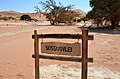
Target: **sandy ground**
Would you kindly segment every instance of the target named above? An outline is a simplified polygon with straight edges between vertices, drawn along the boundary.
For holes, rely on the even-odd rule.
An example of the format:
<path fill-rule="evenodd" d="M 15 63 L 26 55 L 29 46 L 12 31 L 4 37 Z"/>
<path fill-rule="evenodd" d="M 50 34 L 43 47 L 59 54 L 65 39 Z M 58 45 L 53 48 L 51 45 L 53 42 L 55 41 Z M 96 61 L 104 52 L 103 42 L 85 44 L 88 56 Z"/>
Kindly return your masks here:
<path fill-rule="evenodd" d="M 74 34 L 81 33 L 81 30 L 77 28 L 78 26 L 33 26 L 17 26 L 11 27 L 13 26 L 10 26 L 6 27 L 0 27 L 0 79 L 34 79 L 34 58 L 33 60 L 31 56 L 34 52 L 33 47 L 33 40 L 32 38 L 33 30 L 37 29 L 38 31 L 38 33 L 43 33 L 41 34 L 48 33 L 67 33 Z M 120 43 L 120 30 L 116 30 L 112 31 L 108 30 L 104 31 L 99 30 L 97 31 L 90 30 L 90 32 L 89 33 L 94 35 L 95 39 L 91 41 L 89 41 L 89 57 L 93 57 L 94 58 L 94 62 L 89 64 L 89 75 L 88 73 L 89 79 L 120 79 L 120 47 L 119 49 Z M 80 73 L 81 64 L 76 62 L 66 62 L 62 61 L 48 60 L 40 59 L 41 73 L 41 79 L 79 79 L 80 75 L 79 71 Z M 43 41 L 55 41 L 72 42 L 76 42 L 77 40 L 65 40 L 58 39 L 60 40 L 50 39 L 43 39 Z M 40 41 L 42 41 L 41 38 Z M 59 72 L 56 71 L 58 70 Z"/>

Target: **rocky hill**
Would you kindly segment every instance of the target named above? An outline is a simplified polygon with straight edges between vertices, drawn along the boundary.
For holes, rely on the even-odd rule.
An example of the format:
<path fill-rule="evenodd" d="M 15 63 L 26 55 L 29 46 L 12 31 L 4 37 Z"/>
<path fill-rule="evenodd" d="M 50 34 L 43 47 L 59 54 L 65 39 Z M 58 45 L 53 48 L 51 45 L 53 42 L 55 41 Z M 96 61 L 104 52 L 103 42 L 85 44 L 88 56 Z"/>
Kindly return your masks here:
<path fill-rule="evenodd" d="M 4 11 L 0 12 L 0 15 L 4 16 L 8 16 L 15 17 L 15 18 L 21 16 L 23 13 L 18 12 L 10 10 L 11 11 Z"/>
<path fill-rule="evenodd" d="M 4 11 L 0 12 L 1 17 L 2 16 L 4 16 L 11 17 L 9 16 L 16 18 L 20 18 L 21 15 L 26 14 L 30 15 L 32 18 L 35 18 L 39 20 L 46 20 L 45 16 L 43 14 L 37 13 L 28 13 L 30 12 L 26 13 L 23 13 L 10 10 L 11 11 Z"/>
<path fill-rule="evenodd" d="M 46 20 L 45 16 L 43 14 L 37 13 L 24 13 L 18 12 L 11 10 L 9 11 L 4 11 L 0 12 L 1 17 L 2 16 L 6 16 L 9 17 L 10 16 L 15 18 L 19 18 L 21 15 L 26 14 L 30 15 L 32 18 L 35 18 L 39 20 Z M 86 13 L 79 9 L 75 9 L 77 10 L 73 10 L 81 15 L 79 16 L 82 17 L 86 15 Z"/>
<path fill-rule="evenodd" d="M 83 11 L 79 9 L 73 10 L 76 12 L 81 15 L 79 16 L 81 17 L 86 16 L 86 12 Z"/>

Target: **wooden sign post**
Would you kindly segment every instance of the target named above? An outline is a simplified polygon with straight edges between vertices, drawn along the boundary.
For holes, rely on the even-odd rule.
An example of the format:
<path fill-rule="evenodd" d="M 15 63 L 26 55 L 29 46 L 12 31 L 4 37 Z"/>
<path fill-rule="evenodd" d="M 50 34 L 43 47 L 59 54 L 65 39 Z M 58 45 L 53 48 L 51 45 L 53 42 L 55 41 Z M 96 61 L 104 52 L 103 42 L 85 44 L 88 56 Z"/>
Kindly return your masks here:
<path fill-rule="evenodd" d="M 82 73 L 81 71 L 82 75 L 81 73 L 81 79 L 87 79 L 87 74 L 88 66 L 87 68 L 88 58 L 88 29 L 84 29 L 83 31 L 82 29 Z"/>
<path fill-rule="evenodd" d="M 58 60 L 63 61 L 71 61 L 82 62 L 82 68 L 81 79 L 87 79 L 88 63 L 89 62 L 93 62 L 93 58 L 88 58 L 88 40 L 93 40 L 94 36 L 93 38 L 93 35 L 88 35 L 88 30 L 87 28 L 83 28 L 82 31 L 82 35 L 78 34 L 37 34 L 37 33 L 36 29 L 34 32 L 34 36 L 33 34 L 32 37 L 34 40 L 34 55 L 31 56 L 34 58 L 35 58 L 35 79 L 40 79 L 39 74 L 39 58 L 48 59 Z M 81 54 L 76 53 L 78 54 L 73 54 L 75 53 L 71 52 L 72 48 L 73 47 L 71 45 L 73 44 L 69 45 L 72 47 L 69 47 L 66 44 L 62 43 L 61 44 L 57 42 L 58 43 L 52 42 L 55 43 L 56 46 L 52 46 L 51 43 L 45 43 L 43 44 L 45 45 L 42 45 L 44 49 L 47 48 L 45 49 L 49 49 L 49 51 L 51 50 L 54 52 L 48 52 L 48 50 L 44 50 L 44 53 L 50 54 L 50 53 L 54 54 L 67 55 L 72 55 L 72 57 L 58 56 L 54 56 L 44 55 L 40 54 L 39 56 L 39 38 L 52 38 L 67 39 L 82 39 L 82 57 L 81 59 L 79 55 Z M 59 48 L 59 45 L 63 45 L 63 49 Z M 45 44 L 49 44 L 50 46 L 51 47 L 46 47 L 46 45 Z M 80 49 L 80 48 L 78 45 L 75 50 Z M 67 53 L 70 53 L 68 54 L 63 54 L 66 53 L 67 50 Z M 74 56 L 74 55 L 78 55 L 79 56 Z M 60 51 L 62 52 L 58 52 L 58 50 Z M 42 50 L 43 52 L 43 49 Z"/>
<path fill-rule="evenodd" d="M 35 79 L 39 79 L 39 40 L 37 36 L 37 31 L 35 29 L 34 34 L 35 35 L 34 42 L 34 49 L 35 61 Z"/>

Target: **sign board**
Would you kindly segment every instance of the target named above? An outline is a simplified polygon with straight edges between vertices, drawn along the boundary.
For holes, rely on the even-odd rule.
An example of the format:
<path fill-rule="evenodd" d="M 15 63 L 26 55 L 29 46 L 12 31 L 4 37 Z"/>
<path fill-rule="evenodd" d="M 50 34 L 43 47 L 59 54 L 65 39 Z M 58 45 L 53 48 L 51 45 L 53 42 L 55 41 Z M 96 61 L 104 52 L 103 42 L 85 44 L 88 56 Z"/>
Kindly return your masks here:
<path fill-rule="evenodd" d="M 42 42 L 41 45 L 41 52 L 43 53 L 52 54 L 65 55 L 79 56 L 81 55 L 80 50 L 81 52 L 81 46 L 80 45 L 82 44 L 78 43 L 69 43 L 55 42 Z"/>

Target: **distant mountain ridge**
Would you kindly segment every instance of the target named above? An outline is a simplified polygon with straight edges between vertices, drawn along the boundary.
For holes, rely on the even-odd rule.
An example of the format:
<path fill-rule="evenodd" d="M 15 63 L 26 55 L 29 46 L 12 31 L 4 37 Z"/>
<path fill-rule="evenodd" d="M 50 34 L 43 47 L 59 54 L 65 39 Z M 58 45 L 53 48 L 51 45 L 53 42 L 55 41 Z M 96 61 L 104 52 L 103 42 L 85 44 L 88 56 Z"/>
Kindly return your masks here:
<path fill-rule="evenodd" d="M 26 14 L 30 15 L 32 18 L 35 18 L 39 20 L 46 20 L 45 16 L 43 14 L 37 13 L 29 13 L 31 12 L 24 13 L 11 10 L 7 11 L 4 11 L 0 12 L 0 15 L 3 16 L 10 16 L 15 18 L 19 18 L 21 15 Z M 87 14 L 85 12 L 79 9 L 75 9 L 77 10 L 72 10 L 80 14 L 81 17 L 85 16 Z"/>
<path fill-rule="evenodd" d="M 86 16 L 86 12 L 83 11 L 79 9 L 74 9 L 76 10 L 72 10 L 80 14 L 81 17 Z"/>
<path fill-rule="evenodd" d="M 8 16 L 17 17 L 21 16 L 23 13 L 18 12 L 10 10 L 8 11 L 4 11 L 0 12 L 0 15 L 4 16 Z"/>

